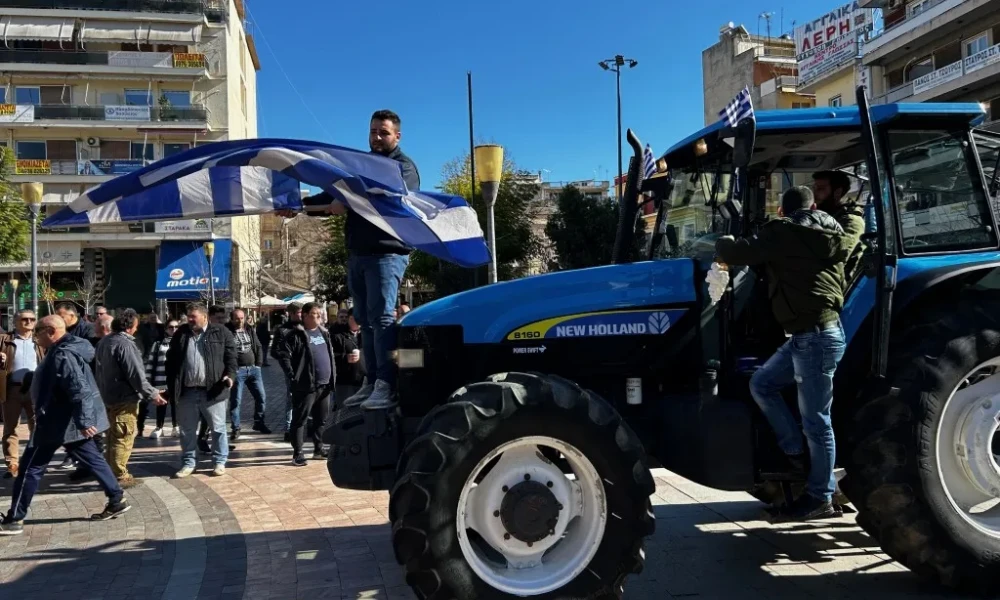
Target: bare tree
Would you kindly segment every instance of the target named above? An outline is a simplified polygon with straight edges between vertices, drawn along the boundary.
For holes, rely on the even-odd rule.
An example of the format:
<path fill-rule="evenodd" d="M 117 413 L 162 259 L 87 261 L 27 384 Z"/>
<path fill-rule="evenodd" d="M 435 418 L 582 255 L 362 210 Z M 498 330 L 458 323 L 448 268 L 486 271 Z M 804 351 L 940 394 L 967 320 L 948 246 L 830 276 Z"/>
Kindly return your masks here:
<path fill-rule="evenodd" d="M 112 279 L 110 276 L 106 285 L 101 286 L 96 274 L 91 273 L 84 276 L 82 282 L 76 284 L 79 297 L 84 306 L 84 314 L 91 314 L 91 310 L 99 303 L 104 303 L 106 295 L 112 284 Z"/>

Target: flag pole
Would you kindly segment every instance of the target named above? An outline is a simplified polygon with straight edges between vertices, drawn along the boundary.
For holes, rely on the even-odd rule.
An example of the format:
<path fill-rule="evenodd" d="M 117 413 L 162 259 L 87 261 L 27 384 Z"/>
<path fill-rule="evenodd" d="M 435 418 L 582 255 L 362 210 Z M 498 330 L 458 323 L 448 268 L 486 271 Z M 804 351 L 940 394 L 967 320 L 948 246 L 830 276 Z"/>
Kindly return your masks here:
<path fill-rule="evenodd" d="M 470 200 L 470 205 L 475 209 L 476 168 L 475 167 L 475 148 L 473 118 L 473 103 L 472 80 L 472 75 L 471 71 L 467 71 L 467 90 L 468 102 L 469 124 L 470 156 L 471 185 Z M 478 269 L 473 269 L 473 287 L 478 287 Z"/>

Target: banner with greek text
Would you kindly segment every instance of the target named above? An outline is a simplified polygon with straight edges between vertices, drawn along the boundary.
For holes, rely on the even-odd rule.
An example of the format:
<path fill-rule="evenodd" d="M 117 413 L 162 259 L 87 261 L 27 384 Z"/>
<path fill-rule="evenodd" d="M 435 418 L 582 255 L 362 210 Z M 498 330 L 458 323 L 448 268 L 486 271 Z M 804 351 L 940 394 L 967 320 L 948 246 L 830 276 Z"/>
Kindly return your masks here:
<path fill-rule="evenodd" d="M 105 120 L 110 121 L 150 121 L 151 117 L 150 106 L 124 105 L 109 105 L 104 107 L 105 111 Z"/>
<path fill-rule="evenodd" d="M 47 175 L 51 174 L 51 161 L 47 160 L 33 159 L 20 159 L 15 161 L 15 174 L 20 175 Z"/>
<path fill-rule="evenodd" d="M 173 66 L 176 68 L 181 68 L 202 69 L 206 68 L 206 64 L 205 55 L 200 53 L 173 53 Z"/>
<path fill-rule="evenodd" d="M 0 104 L 0 123 L 29 123 L 34 122 L 34 105 L 26 105 Z"/>

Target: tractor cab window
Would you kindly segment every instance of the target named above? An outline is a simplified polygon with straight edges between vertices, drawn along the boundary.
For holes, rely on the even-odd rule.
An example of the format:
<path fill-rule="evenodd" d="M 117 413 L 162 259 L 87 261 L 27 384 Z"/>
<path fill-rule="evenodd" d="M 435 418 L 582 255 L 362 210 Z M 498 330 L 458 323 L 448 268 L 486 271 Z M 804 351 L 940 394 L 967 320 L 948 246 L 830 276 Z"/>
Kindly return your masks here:
<path fill-rule="evenodd" d="M 941 131 L 899 130 L 888 133 L 891 163 L 903 250 L 907 253 L 920 253 L 977 249 L 995 247 L 997 243 L 991 212 L 978 170 L 974 150 L 967 131 L 945 132 Z"/>

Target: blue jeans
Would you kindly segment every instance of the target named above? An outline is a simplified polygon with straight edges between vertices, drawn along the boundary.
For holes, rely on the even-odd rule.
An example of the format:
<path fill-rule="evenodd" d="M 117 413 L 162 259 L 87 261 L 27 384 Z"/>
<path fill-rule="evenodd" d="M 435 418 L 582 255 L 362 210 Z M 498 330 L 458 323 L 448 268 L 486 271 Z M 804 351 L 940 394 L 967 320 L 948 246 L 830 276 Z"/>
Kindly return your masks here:
<path fill-rule="evenodd" d="M 239 429 L 241 424 L 240 411 L 244 387 L 248 388 L 255 401 L 254 424 L 265 423 L 266 397 L 261 367 L 255 366 L 238 367 L 236 381 L 231 391 L 230 401 L 231 415 L 231 424 L 234 429 Z"/>
<path fill-rule="evenodd" d="M 409 256 L 390 254 L 385 255 L 362 256 L 350 255 L 348 262 L 348 286 L 354 303 L 353 314 L 361 329 L 365 364 L 369 373 L 374 373 L 377 380 L 382 380 L 395 387 L 396 371 L 389 354 L 396 348 L 396 321 L 393 315 L 398 295 L 398 290 L 409 261 Z M 375 383 L 370 377 L 369 383 Z"/>
<path fill-rule="evenodd" d="M 802 439 L 804 433 L 809 452 L 811 466 L 805 490 L 811 497 L 830 501 L 837 485 L 833 472 L 835 461 L 835 442 L 831 419 L 831 409 L 833 398 L 833 377 L 846 348 L 844 329 L 839 320 L 823 329 L 794 335 L 752 376 L 750 383 L 751 393 L 777 435 L 779 447 L 787 455 L 802 455 L 805 450 Z M 783 388 L 797 383 L 798 406 L 802 419 L 801 428 L 780 393 Z"/>
<path fill-rule="evenodd" d="M 209 402 L 206 389 L 185 388 L 176 403 L 181 436 L 182 467 L 195 467 L 197 460 L 197 430 L 200 416 L 207 420 L 212 437 L 212 449 L 214 464 L 224 466 L 228 458 L 228 439 L 226 429 L 226 401 Z"/>

